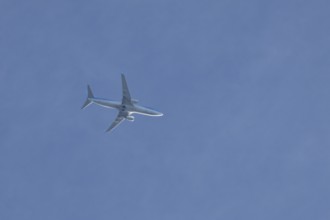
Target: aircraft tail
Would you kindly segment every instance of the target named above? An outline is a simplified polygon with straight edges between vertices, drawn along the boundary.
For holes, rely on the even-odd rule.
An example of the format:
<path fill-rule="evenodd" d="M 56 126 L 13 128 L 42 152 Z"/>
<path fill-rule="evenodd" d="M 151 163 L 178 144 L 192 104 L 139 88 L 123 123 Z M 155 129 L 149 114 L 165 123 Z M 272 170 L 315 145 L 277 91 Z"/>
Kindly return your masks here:
<path fill-rule="evenodd" d="M 88 94 L 87 98 L 81 109 L 83 109 L 92 103 L 92 98 L 93 100 L 94 96 L 91 89 L 89 85 L 87 86 Z"/>

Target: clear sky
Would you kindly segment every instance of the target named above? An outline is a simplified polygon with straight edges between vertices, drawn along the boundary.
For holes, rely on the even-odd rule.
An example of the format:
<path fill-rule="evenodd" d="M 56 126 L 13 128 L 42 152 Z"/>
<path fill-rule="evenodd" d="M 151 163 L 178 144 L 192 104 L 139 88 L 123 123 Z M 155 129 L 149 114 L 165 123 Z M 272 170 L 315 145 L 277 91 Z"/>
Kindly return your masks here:
<path fill-rule="evenodd" d="M 87 220 L 91 219 L 142 220 L 235 220 L 239 219 L 260 220 L 330 220 L 330 41 L 330 2 L 326 0 L 303 1 L 283 0 L 220 0 L 208 1 L 186 0 L 102 0 L 88 1 L 58 0 L 54 1 L 34 0 L 0 0 L 0 220 Z M 87 94 L 86 85 L 90 84 L 96 96 L 116 100 L 121 100 L 120 72 L 125 72 L 132 97 L 166 114 L 159 118 L 137 116 L 134 123 L 125 122 L 109 134 L 104 132 L 116 117 L 117 111 L 94 106 L 80 110 Z"/>

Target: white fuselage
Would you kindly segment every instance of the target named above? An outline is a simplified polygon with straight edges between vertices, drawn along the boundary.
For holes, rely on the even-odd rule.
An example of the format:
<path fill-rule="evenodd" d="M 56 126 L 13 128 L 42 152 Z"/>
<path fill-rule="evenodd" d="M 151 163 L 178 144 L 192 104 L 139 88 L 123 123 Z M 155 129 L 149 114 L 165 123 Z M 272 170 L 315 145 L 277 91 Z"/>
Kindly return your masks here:
<path fill-rule="evenodd" d="M 100 98 L 89 98 L 90 101 L 101 106 L 108 108 L 114 108 L 120 111 L 127 112 L 127 115 L 136 114 L 138 114 L 150 116 L 161 116 L 164 114 L 162 113 L 157 111 L 146 107 L 141 106 L 137 104 L 122 104 L 121 102 L 117 101 L 112 101 Z"/>

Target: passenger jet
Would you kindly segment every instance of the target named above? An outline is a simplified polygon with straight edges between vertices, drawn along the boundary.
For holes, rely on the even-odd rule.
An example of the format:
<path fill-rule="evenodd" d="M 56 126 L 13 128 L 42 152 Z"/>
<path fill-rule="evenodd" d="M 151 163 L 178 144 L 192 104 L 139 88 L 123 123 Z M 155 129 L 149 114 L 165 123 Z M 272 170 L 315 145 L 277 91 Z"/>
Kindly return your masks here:
<path fill-rule="evenodd" d="M 112 101 L 100 98 L 96 98 L 93 94 L 91 89 L 89 85 L 87 86 L 88 92 L 88 96 L 85 102 L 82 107 L 83 109 L 92 103 L 94 103 L 103 107 L 110 108 L 114 108 L 118 110 L 118 114 L 115 120 L 111 125 L 106 131 L 107 133 L 113 129 L 117 126 L 125 119 L 129 121 L 134 121 L 134 116 L 131 114 L 139 114 L 149 116 L 163 116 L 163 113 L 154 110 L 149 108 L 138 105 L 138 100 L 132 99 L 130 94 L 124 74 L 121 74 L 122 88 L 122 98 L 121 102 L 119 101 Z"/>

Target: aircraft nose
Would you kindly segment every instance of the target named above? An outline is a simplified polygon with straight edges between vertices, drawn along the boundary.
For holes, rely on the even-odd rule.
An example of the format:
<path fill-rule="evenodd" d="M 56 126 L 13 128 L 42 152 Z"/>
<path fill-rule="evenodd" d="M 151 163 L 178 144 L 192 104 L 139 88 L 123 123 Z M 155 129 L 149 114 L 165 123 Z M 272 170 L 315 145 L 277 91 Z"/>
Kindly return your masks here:
<path fill-rule="evenodd" d="M 147 114 L 149 114 L 151 116 L 163 116 L 163 113 L 160 112 L 153 109 L 149 109 L 151 108 L 147 109 L 146 110 Z"/>
<path fill-rule="evenodd" d="M 156 116 L 163 116 L 164 114 L 160 112 L 156 112 Z"/>

